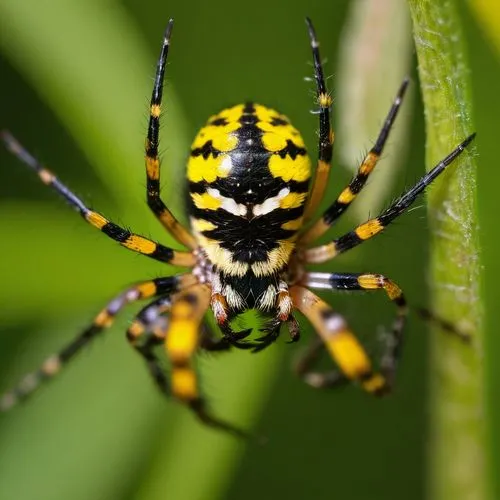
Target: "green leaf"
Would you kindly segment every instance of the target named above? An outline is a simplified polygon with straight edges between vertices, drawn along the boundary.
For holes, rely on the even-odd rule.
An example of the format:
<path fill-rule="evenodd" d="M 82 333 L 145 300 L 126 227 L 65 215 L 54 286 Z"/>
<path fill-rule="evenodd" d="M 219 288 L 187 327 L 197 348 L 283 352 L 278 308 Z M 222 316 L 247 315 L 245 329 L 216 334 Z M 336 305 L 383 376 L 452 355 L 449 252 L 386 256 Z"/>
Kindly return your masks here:
<path fill-rule="evenodd" d="M 480 287 L 481 263 L 478 245 L 478 222 L 476 196 L 476 163 L 470 147 L 429 191 L 428 202 L 431 227 L 431 273 L 432 307 L 440 316 L 470 332 L 472 336 L 472 346 L 466 346 L 454 338 L 435 332 L 431 345 L 431 438 L 429 450 L 429 486 L 432 499 L 464 498 L 484 499 L 490 487 L 487 474 L 488 452 L 485 441 L 486 426 L 484 378 L 482 356 L 484 338 L 482 300 Z M 424 102 L 427 133 L 427 169 L 443 158 L 474 130 L 471 117 L 471 103 L 467 61 L 464 52 L 460 23 L 454 2 L 447 0 L 409 0 L 419 65 L 419 72 Z"/>

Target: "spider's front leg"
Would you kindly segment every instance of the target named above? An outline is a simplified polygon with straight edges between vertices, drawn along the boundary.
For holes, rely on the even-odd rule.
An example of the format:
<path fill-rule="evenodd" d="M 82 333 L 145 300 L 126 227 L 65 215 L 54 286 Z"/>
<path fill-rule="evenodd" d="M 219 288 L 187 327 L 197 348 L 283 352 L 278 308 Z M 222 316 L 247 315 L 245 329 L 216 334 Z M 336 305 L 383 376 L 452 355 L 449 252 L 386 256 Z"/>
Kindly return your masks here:
<path fill-rule="evenodd" d="M 160 197 L 160 162 L 158 154 L 159 141 L 160 119 L 164 79 L 171 34 L 173 26 L 173 20 L 171 19 L 168 24 L 166 29 L 160 54 L 158 60 L 154 84 L 150 104 L 150 114 L 146 142 L 145 155 L 147 182 L 147 199 L 148 205 L 152 211 L 162 224 L 178 241 L 191 249 L 195 249 L 197 245 L 194 237 L 177 220 Z"/>

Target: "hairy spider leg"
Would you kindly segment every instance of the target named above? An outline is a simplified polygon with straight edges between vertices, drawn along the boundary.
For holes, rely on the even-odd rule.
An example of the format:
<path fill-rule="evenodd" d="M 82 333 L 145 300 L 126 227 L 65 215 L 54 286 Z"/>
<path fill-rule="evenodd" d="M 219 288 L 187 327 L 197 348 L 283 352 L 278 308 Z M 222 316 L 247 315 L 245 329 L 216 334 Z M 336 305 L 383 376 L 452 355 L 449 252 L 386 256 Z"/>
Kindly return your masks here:
<path fill-rule="evenodd" d="M 311 291 L 302 286 L 295 285 L 289 289 L 295 306 L 312 324 L 327 350 L 340 369 L 327 372 L 310 371 L 319 349 L 314 346 L 298 365 L 297 370 L 307 383 L 314 387 L 323 387 L 337 385 L 347 380 L 359 382 L 362 388 L 368 392 L 377 395 L 381 395 L 386 392 L 388 385 L 386 378 L 382 373 L 374 371 L 368 355 L 346 323 L 345 319 Z"/>
<path fill-rule="evenodd" d="M 172 305 L 170 318 L 165 337 L 165 349 L 171 365 L 171 390 L 174 397 L 182 403 L 189 407 L 204 424 L 225 431 L 238 437 L 250 437 L 247 432 L 231 424 L 212 415 L 200 393 L 198 379 L 193 363 L 193 359 L 200 343 L 201 327 L 203 316 L 209 307 L 210 303 L 211 290 L 209 286 L 200 284 L 190 288 L 175 298 Z"/>
<path fill-rule="evenodd" d="M 317 91 L 317 103 L 319 107 L 319 124 L 318 161 L 309 197 L 304 212 L 304 220 L 309 220 L 314 213 L 322 199 L 327 185 L 331 165 L 334 137 L 334 133 L 330 124 L 330 108 L 332 104 L 332 97 L 328 92 L 325 84 L 319 49 L 319 42 L 317 39 L 313 25 L 310 19 L 306 17 L 306 22 L 308 30 L 313 57 L 314 69 Z"/>
<path fill-rule="evenodd" d="M 51 187 L 67 201 L 91 225 L 96 228 L 121 245 L 133 251 L 147 256 L 158 261 L 180 266 L 189 267 L 194 266 L 196 260 L 192 253 L 176 251 L 135 233 L 129 231 L 112 222 L 99 213 L 90 209 L 65 185 L 51 172 L 47 169 L 20 144 L 9 132 L 4 130 L 0 132 L 0 137 L 8 150 L 22 162 L 35 171 L 44 184 Z"/>
<path fill-rule="evenodd" d="M 376 141 L 374 145 L 370 150 L 359 167 L 357 173 L 351 180 L 348 186 L 346 186 L 337 198 L 324 212 L 319 220 L 315 223 L 299 237 L 299 244 L 304 245 L 309 244 L 324 234 L 333 224 L 347 209 L 364 187 L 368 178 L 376 166 L 383 152 L 383 150 L 399 110 L 409 83 L 409 79 L 405 78 L 400 87 L 395 98 Z"/>
<path fill-rule="evenodd" d="M 472 141 L 476 134 L 474 133 L 468 137 L 430 171 L 423 176 L 413 187 L 404 193 L 388 208 L 377 217 L 369 220 L 358 226 L 353 230 L 327 244 L 309 249 L 304 251 L 304 262 L 309 263 L 320 263 L 325 262 L 353 248 L 383 231 L 393 220 L 407 211 L 418 195 L 426 189 L 466 148 Z"/>
<path fill-rule="evenodd" d="M 195 239 L 186 228 L 181 225 L 166 206 L 160 196 L 160 161 L 158 155 L 160 120 L 164 79 L 171 34 L 173 26 L 173 21 L 171 18 L 166 29 L 160 54 L 157 63 L 155 78 L 150 104 L 150 113 L 149 122 L 145 147 L 145 159 L 147 179 L 147 202 L 149 207 L 165 228 L 175 237 L 177 241 L 192 249 L 196 248 L 197 244 Z"/>
<path fill-rule="evenodd" d="M 191 275 L 187 274 L 179 276 L 160 278 L 135 284 L 114 298 L 97 315 L 90 326 L 58 353 L 50 356 L 43 362 L 39 369 L 25 376 L 19 384 L 0 398 L 0 411 L 6 411 L 19 402 L 29 396 L 45 381 L 51 379 L 60 372 L 63 367 L 78 353 L 103 331 L 111 326 L 117 314 L 127 305 L 132 302 L 180 290 L 187 286 L 194 284 L 197 280 Z"/>
<path fill-rule="evenodd" d="M 301 281 L 302 285 L 312 288 L 328 290 L 349 291 L 365 291 L 384 290 L 387 296 L 397 306 L 397 312 L 390 331 L 385 335 L 385 348 L 380 365 L 382 372 L 388 383 L 386 390 L 392 385 L 398 362 L 401 355 L 404 328 L 408 314 L 408 307 L 404 294 L 398 285 L 384 275 L 369 273 L 334 273 L 308 272 Z"/>

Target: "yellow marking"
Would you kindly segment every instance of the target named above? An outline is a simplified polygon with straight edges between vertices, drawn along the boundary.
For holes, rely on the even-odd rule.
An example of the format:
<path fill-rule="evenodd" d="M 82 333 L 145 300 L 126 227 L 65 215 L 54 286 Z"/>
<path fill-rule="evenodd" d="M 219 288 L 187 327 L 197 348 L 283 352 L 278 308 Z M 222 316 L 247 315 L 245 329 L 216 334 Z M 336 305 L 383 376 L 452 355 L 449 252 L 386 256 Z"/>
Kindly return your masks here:
<path fill-rule="evenodd" d="M 317 171 L 317 173 L 319 173 L 323 174 L 329 171 L 331 166 L 330 163 L 327 162 L 323 160 L 318 160 Z"/>
<path fill-rule="evenodd" d="M 203 219 L 199 219 L 192 217 L 191 220 L 191 224 L 193 228 L 196 232 L 200 233 L 204 231 L 210 231 L 216 229 L 217 227 L 216 225 L 208 221 Z"/>
<path fill-rule="evenodd" d="M 157 118 L 159 117 L 161 112 L 161 108 L 160 105 L 156 104 L 152 104 L 150 109 L 150 113 L 152 117 Z"/>
<path fill-rule="evenodd" d="M 379 157 L 376 153 L 370 152 L 365 159 L 361 165 L 359 169 L 359 173 L 365 175 L 369 175 L 372 171 L 376 165 L 379 158 Z"/>
<path fill-rule="evenodd" d="M 235 107 L 223 110 L 219 114 L 211 116 L 208 121 L 207 125 L 202 128 L 197 135 L 191 147 L 194 149 L 200 148 L 209 140 L 211 140 L 213 147 L 223 152 L 232 151 L 237 145 L 237 138 L 233 133 L 242 126 L 238 121 L 242 114 L 243 109 L 243 105 L 237 105 Z M 210 122 L 217 119 L 225 119 L 228 125 L 220 126 L 210 125 Z"/>
<path fill-rule="evenodd" d="M 272 132 L 267 132 L 262 135 L 262 142 L 266 150 L 270 152 L 275 152 L 279 151 L 283 149 L 287 146 L 287 138 L 281 135 L 275 133 L 274 128 Z"/>
<path fill-rule="evenodd" d="M 54 181 L 55 177 L 51 172 L 43 168 L 38 171 L 38 174 L 43 183 L 48 185 L 52 183 Z"/>
<path fill-rule="evenodd" d="M 270 274 L 283 268 L 283 266 L 289 262 L 291 254 L 296 244 L 291 239 L 283 240 L 278 241 L 279 246 L 271 251 L 267 255 L 267 261 L 256 262 L 251 265 L 251 269 L 256 276 L 265 276 Z"/>
<path fill-rule="evenodd" d="M 146 298 L 151 297 L 156 294 L 157 288 L 154 282 L 152 281 L 147 281 L 149 282 L 142 283 L 136 287 L 136 289 L 140 294 L 141 298 Z"/>
<path fill-rule="evenodd" d="M 215 119 L 222 118 L 226 119 L 226 121 L 230 123 L 237 122 L 243 113 L 244 105 L 241 104 L 225 109 L 216 115 L 209 118 L 209 123 Z"/>
<path fill-rule="evenodd" d="M 364 275 L 360 275 L 357 279 L 360 286 L 364 289 L 377 289 L 383 287 L 383 283 L 381 280 L 379 275 L 369 274 Z"/>
<path fill-rule="evenodd" d="M 104 217 L 98 213 L 93 211 L 89 211 L 86 215 L 85 217 L 88 222 L 99 229 L 102 229 L 109 221 Z"/>
<path fill-rule="evenodd" d="M 355 231 L 356 235 L 361 239 L 364 240 L 368 239 L 381 232 L 385 227 L 380 223 L 378 219 L 372 219 L 361 225 L 356 228 Z"/>
<path fill-rule="evenodd" d="M 321 108 L 328 108 L 331 106 L 333 101 L 331 96 L 329 94 L 325 93 L 320 93 L 318 97 L 318 103 Z"/>
<path fill-rule="evenodd" d="M 294 161 L 288 156 L 282 158 L 278 155 L 272 155 L 269 159 L 269 169 L 273 177 L 280 177 L 286 182 L 293 180 L 299 182 L 305 181 L 310 178 L 311 168 L 311 163 L 308 156 L 297 156 Z"/>
<path fill-rule="evenodd" d="M 160 168 L 159 159 L 157 158 L 152 158 L 148 156 L 146 156 L 146 165 L 147 177 L 150 179 L 154 180 L 158 180 L 160 175 Z"/>
<path fill-rule="evenodd" d="M 355 198 L 356 194 L 353 193 L 349 187 L 346 187 L 339 196 L 337 200 L 340 203 L 344 204 L 348 204 L 352 202 Z"/>
<path fill-rule="evenodd" d="M 200 194 L 198 193 L 190 193 L 191 197 L 196 207 L 200 209 L 212 210 L 216 210 L 221 207 L 222 201 L 214 197 L 207 193 Z"/>
<path fill-rule="evenodd" d="M 263 122 L 257 122 L 256 126 L 265 133 L 263 136 L 263 141 L 269 141 L 269 146 L 273 148 L 273 149 L 266 148 L 270 151 L 278 151 L 286 146 L 288 140 L 292 141 L 297 147 L 306 147 L 303 139 L 297 130 L 291 125 L 272 125 L 271 123 Z M 276 142 L 277 145 L 272 145 Z M 265 146 L 266 142 L 264 142 Z"/>
<path fill-rule="evenodd" d="M 280 208 L 286 209 L 293 208 L 297 208 L 303 205 L 306 197 L 308 193 L 301 193 L 291 192 L 280 200 Z"/>
<path fill-rule="evenodd" d="M 282 118 L 282 116 L 275 110 L 259 104 L 254 104 L 255 113 L 259 121 L 266 122 L 270 122 L 274 118 Z M 287 119 L 284 116 L 283 119 Z"/>
<path fill-rule="evenodd" d="M 302 225 L 303 219 L 303 217 L 299 217 L 299 218 L 285 222 L 281 226 L 282 229 L 287 230 L 295 231 L 299 229 Z"/>
<path fill-rule="evenodd" d="M 354 336 L 348 330 L 345 330 L 334 333 L 326 342 L 326 346 L 344 374 L 351 379 L 356 379 L 366 373 L 371 371 L 371 363 L 364 350 Z"/>
<path fill-rule="evenodd" d="M 141 236 L 132 234 L 121 244 L 127 248 L 143 254 L 151 254 L 157 249 L 157 244 Z"/>
<path fill-rule="evenodd" d="M 386 386 L 386 379 L 380 374 L 376 373 L 371 376 L 368 380 L 364 380 L 361 385 L 367 392 L 373 393 L 377 392 L 382 389 Z"/>
<path fill-rule="evenodd" d="M 113 320 L 113 316 L 110 315 L 107 310 L 102 310 L 97 316 L 94 321 L 95 326 L 103 328 L 108 327 L 112 324 Z"/>
<path fill-rule="evenodd" d="M 329 132 L 329 140 L 330 144 L 333 144 L 335 136 L 333 129 L 330 129 Z"/>
<path fill-rule="evenodd" d="M 198 341 L 198 336 L 197 332 L 198 326 L 195 320 L 190 318 L 182 318 L 173 317 L 167 334 L 165 344 L 167 355 L 173 364 L 178 365 L 187 363 L 196 349 Z M 174 306 L 175 308 L 179 303 Z"/>
<path fill-rule="evenodd" d="M 194 157 L 190 157 L 188 162 L 187 171 L 188 179 L 192 182 L 199 182 L 203 180 L 209 183 L 213 182 L 218 178 L 225 178 L 229 176 L 231 165 L 231 159 L 226 155 L 219 155 L 216 159 L 211 155 L 205 159 L 202 155 Z"/>
<path fill-rule="evenodd" d="M 139 320 L 135 320 L 129 327 L 127 331 L 129 335 L 135 338 L 139 337 L 144 333 L 145 329 L 143 324 Z"/>
<path fill-rule="evenodd" d="M 49 376 L 53 376 L 57 374 L 60 370 L 61 368 L 61 361 L 59 357 L 60 356 L 55 355 L 50 357 L 42 364 L 41 370 L 45 375 Z"/>
<path fill-rule="evenodd" d="M 172 392 L 178 399 L 190 401 L 196 399 L 198 395 L 196 380 L 196 375 L 192 369 L 183 367 L 181 368 L 175 367 L 172 372 Z"/>
<path fill-rule="evenodd" d="M 246 263 L 237 261 L 233 263 L 232 255 L 230 251 L 221 247 L 218 241 L 206 237 L 198 233 L 197 239 L 200 246 L 205 252 L 211 263 L 215 265 L 226 273 L 233 276 L 243 276 L 248 271 L 249 265 Z"/>

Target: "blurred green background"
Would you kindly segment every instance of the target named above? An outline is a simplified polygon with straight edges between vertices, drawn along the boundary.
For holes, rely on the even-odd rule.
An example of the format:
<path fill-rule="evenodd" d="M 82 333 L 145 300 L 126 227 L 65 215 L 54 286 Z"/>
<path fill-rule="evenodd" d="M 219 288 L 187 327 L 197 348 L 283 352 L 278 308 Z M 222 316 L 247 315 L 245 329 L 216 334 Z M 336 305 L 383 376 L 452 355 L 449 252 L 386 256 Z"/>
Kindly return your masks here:
<path fill-rule="evenodd" d="M 394 394 L 383 400 L 372 399 L 353 386 L 334 392 L 314 392 L 290 374 L 290 364 L 312 334 L 306 328 L 300 345 L 287 345 L 284 338 L 260 355 L 239 352 L 200 359 L 205 389 L 218 413 L 269 436 L 268 445 L 245 444 L 200 426 L 186 410 L 159 397 L 140 360 L 127 344 L 123 333 L 136 308 L 131 307 L 111 331 L 98 340 L 55 381 L 22 406 L 0 417 L 0 499 L 159 499 L 188 500 L 272 498 L 419 499 L 426 497 L 426 466 L 429 429 L 427 327 L 414 315 L 407 330 L 406 350 Z M 349 58 L 339 56 L 353 2 L 253 2 L 246 7 L 234 2 L 126 1 L 32 1 L 0 0 L 0 127 L 6 127 L 94 208 L 140 233 L 172 243 L 146 209 L 142 150 L 155 61 L 167 19 L 176 19 L 167 75 L 166 102 L 162 131 L 164 197 L 181 215 L 184 162 L 190 141 L 209 115 L 227 106 L 250 98 L 276 108 L 288 115 L 303 134 L 314 157 L 317 121 L 311 113 L 313 87 L 302 78 L 311 74 L 309 48 L 303 19 L 308 14 L 315 22 L 333 95 Z M 0 150 L 0 393 L 79 332 L 107 300 L 131 282 L 174 272 L 117 246 L 81 222 L 79 217 L 4 150 Z M 500 402 L 497 385 L 500 369 L 494 366 L 496 352 L 500 352 L 499 319 L 494 313 L 500 267 L 497 222 L 499 174 L 497 160 L 499 55 L 470 11 L 460 3 L 471 72 L 479 170 L 479 202 L 485 282 L 486 313 L 487 418 L 492 431 L 487 441 L 494 465 L 500 460 Z M 385 234 L 325 268 L 385 273 L 402 286 L 412 304 L 426 304 L 427 226 L 423 201 Z M 396 63 L 403 69 L 396 82 L 409 70 L 414 87 L 405 104 L 410 118 L 401 148 L 388 155 L 400 167 L 385 195 L 388 200 L 417 179 L 424 170 L 424 125 L 414 54 L 409 44 L 397 57 L 394 52 L 380 61 L 382 75 Z M 328 298 L 375 351 L 377 327 L 390 321 L 393 310 L 382 295 L 353 295 Z M 338 145 L 329 194 L 331 200 L 349 178 L 348 170 L 340 167 Z M 391 82 L 380 97 L 382 110 L 387 109 L 398 84 Z M 337 105 L 333 107 L 339 145 L 342 141 L 342 120 Z M 374 188 L 384 174 L 375 173 L 368 189 Z M 340 224 L 339 233 L 354 223 L 349 217 Z M 359 216 L 366 217 L 375 209 L 363 205 Z M 357 158 L 371 145 L 365 139 Z"/>

